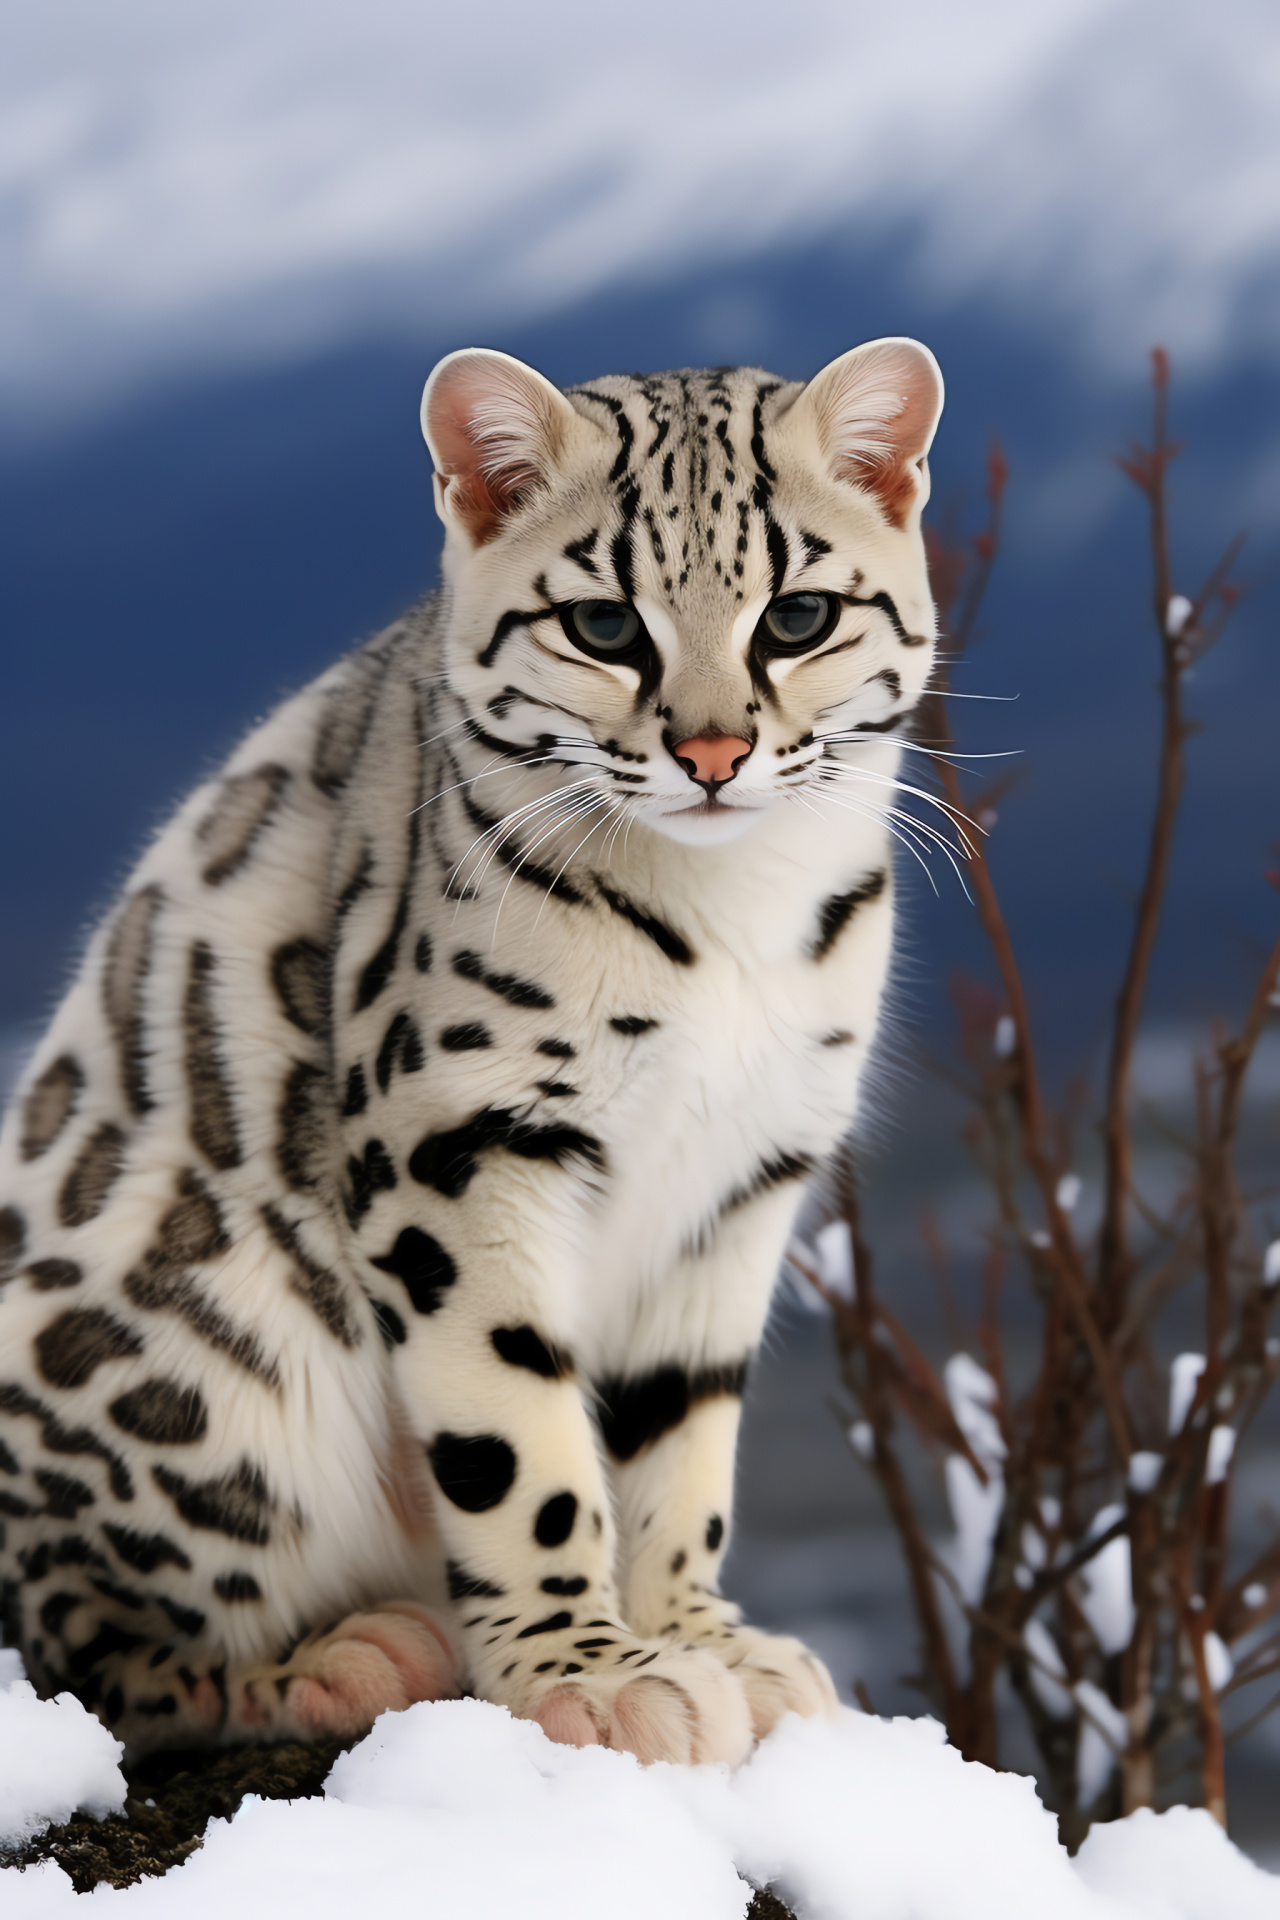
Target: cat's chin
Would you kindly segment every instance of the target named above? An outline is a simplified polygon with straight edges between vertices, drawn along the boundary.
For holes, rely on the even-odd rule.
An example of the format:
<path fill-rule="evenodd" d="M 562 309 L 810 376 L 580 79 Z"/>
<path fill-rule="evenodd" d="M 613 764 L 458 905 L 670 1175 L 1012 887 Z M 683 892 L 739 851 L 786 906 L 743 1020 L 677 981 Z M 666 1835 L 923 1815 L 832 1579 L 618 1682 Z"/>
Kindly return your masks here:
<path fill-rule="evenodd" d="M 759 822 L 770 809 L 766 806 L 732 808 L 725 806 L 700 806 L 663 815 L 649 815 L 648 824 L 652 830 L 680 844 L 691 846 L 718 846 L 740 838 Z"/>

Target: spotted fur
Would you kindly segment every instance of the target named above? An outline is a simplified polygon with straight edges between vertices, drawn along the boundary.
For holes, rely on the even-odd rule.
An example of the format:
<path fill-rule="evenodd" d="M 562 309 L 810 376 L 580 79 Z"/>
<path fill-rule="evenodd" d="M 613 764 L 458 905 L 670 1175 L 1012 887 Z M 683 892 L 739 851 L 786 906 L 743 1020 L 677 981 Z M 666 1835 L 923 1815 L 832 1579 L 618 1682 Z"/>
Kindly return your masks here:
<path fill-rule="evenodd" d="M 893 872 L 886 818 L 902 751 L 894 736 L 927 685 L 934 630 L 918 522 L 941 386 L 923 348 L 887 341 L 845 356 L 804 388 L 746 368 L 598 380 L 564 394 L 501 354 L 451 355 L 428 382 L 423 414 L 447 536 L 441 592 L 273 713 L 160 834 L 97 936 L 14 1101 L 0 1147 L 0 1601 L 39 1687 L 74 1689 L 134 1746 L 359 1730 L 381 1710 L 469 1686 L 571 1741 L 601 1740 L 649 1758 L 736 1760 L 782 1711 L 826 1707 L 831 1683 L 805 1648 L 753 1632 L 719 1593 L 740 1401 L 797 1201 L 854 1117 L 891 948 Z M 592 599 L 632 609 L 647 643 L 626 661 L 591 655 L 575 642 L 571 608 Z M 808 653 L 778 651 L 764 612 L 795 592 L 824 596 L 830 627 Z M 699 740 L 733 748 L 729 777 L 700 775 Z"/>

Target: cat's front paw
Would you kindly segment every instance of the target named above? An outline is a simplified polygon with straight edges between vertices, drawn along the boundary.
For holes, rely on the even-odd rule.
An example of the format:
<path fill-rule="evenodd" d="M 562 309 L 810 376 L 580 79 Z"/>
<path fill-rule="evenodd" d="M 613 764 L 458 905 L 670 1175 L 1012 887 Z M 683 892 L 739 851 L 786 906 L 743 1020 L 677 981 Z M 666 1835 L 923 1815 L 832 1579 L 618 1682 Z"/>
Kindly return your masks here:
<path fill-rule="evenodd" d="M 575 1680 L 556 1679 L 512 1709 L 537 1722 L 553 1741 L 580 1746 L 597 1745 L 632 1753 L 644 1764 L 662 1761 L 684 1764 L 741 1763 L 753 1746 L 752 1714 L 745 1691 L 734 1674 L 709 1652 L 665 1646 L 649 1654 L 642 1672 L 623 1665 L 584 1673 Z"/>
<path fill-rule="evenodd" d="M 445 1632 L 428 1609 L 411 1602 L 392 1602 L 348 1617 L 330 1632 L 305 1639 L 279 1663 L 253 1662 L 228 1676 L 228 1728 L 243 1737 L 312 1739 L 365 1732 L 383 1711 L 401 1710 L 418 1701 L 454 1697 L 460 1690 L 457 1662 Z"/>
<path fill-rule="evenodd" d="M 797 1638 L 769 1634 L 754 1628 L 738 1625 L 714 1643 L 714 1651 L 742 1686 L 749 1706 L 754 1739 L 762 1739 L 788 1711 L 807 1716 L 834 1715 L 839 1704 L 834 1684 L 824 1663 Z"/>

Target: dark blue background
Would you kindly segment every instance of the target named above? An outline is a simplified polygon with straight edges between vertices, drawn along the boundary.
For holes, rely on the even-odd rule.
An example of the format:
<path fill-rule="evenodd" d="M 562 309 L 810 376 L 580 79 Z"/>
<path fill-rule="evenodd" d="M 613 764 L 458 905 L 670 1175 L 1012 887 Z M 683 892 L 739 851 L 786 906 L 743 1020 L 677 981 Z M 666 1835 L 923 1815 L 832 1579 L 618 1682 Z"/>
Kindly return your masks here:
<path fill-rule="evenodd" d="M 149 830 L 250 721 L 433 583 L 439 540 L 416 413 L 422 380 L 436 357 L 464 340 L 361 340 L 307 362 L 206 378 L 139 395 L 77 429 L 26 442 L 0 461 L 5 696 L 0 721 L 0 1028 L 37 1020 L 56 997 L 85 922 L 104 905 Z M 1038 1012 L 1060 1050 L 1100 1036 L 1145 840 L 1154 766 L 1156 658 L 1142 500 L 1117 478 L 1110 456 L 1149 425 L 1145 366 L 1118 382 L 1083 365 L 1072 346 L 979 306 L 939 311 L 917 291 L 895 250 L 853 252 L 835 243 L 656 285 L 626 287 L 543 322 L 490 326 L 486 338 L 565 383 L 610 370 L 749 359 L 801 377 L 862 338 L 913 332 L 937 350 L 950 398 L 934 457 L 934 517 L 955 503 L 977 524 L 987 439 L 998 431 L 1012 465 L 1006 543 L 974 654 L 956 679 L 963 691 L 1020 695 L 1015 705 L 955 704 L 957 731 L 972 749 L 1023 748 L 1021 784 L 1002 806 L 993 852 Z M 1271 531 L 1263 528 L 1240 569 L 1253 588 L 1218 652 L 1195 673 L 1189 699 L 1205 729 L 1191 745 L 1192 776 L 1155 996 L 1156 1011 L 1175 1018 L 1236 1007 L 1277 918 L 1277 898 L 1260 878 L 1280 829 L 1275 741 L 1280 689 Z M 1190 592 L 1240 518 L 1244 474 L 1270 440 L 1280 389 L 1275 373 L 1235 363 L 1230 373 L 1175 383 L 1174 430 L 1190 444 L 1173 472 L 1177 585 Z M 913 882 L 907 1002 L 923 1025 L 944 1017 L 946 977 L 954 966 L 984 967 L 973 918 L 945 864 L 935 862 L 941 901 Z"/>

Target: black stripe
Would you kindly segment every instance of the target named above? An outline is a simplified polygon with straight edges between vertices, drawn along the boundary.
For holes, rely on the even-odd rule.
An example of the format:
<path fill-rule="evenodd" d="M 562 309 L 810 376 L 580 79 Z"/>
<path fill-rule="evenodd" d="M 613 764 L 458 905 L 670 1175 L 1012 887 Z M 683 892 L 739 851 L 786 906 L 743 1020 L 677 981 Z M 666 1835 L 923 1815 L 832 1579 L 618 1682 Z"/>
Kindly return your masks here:
<path fill-rule="evenodd" d="M 585 897 L 569 880 L 547 867 L 528 858 L 523 852 L 513 830 L 509 835 L 499 840 L 492 854 L 504 868 L 516 877 L 569 904 L 587 905 Z M 501 817 L 490 814 L 476 803 L 464 786 L 459 796 L 470 823 L 482 831 L 501 825 Z M 464 890 L 449 897 L 474 897 L 473 893 Z"/>
<path fill-rule="evenodd" d="M 694 1406 L 708 1399 L 724 1396 L 742 1397 L 749 1367 L 745 1359 L 739 1363 L 688 1373 L 676 1366 L 661 1367 L 645 1375 L 629 1378 L 611 1378 L 597 1383 L 600 1428 L 608 1451 L 616 1459 L 626 1462 L 665 1433 L 680 1425 Z"/>
<path fill-rule="evenodd" d="M 468 736 L 488 751 L 510 759 L 526 759 L 535 749 L 512 742 L 488 732 L 473 718 L 468 717 L 465 723 L 465 730 Z"/>
<path fill-rule="evenodd" d="M 884 891 L 887 881 L 887 870 L 879 869 L 845 894 L 830 897 L 820 906 L 818 932 L 809 949 L 809 957 L 820 962 L 829 954 L 851 917 L 861 905 L 879 898 Z"/>
<path fill-rule="evenodd" d="M 413 1179 L 451 1199 L 463 1196 L 477 1170 L 477 1155 L 488 1149 L 501 1147 L 525 1159 L 550 1159 L 563 1168 L 567 1159 L 576 1156 L 599 1170 L 605 1166 L 605 1153 L 599 1140 L 579 1129 L 566 1125 L 537 1126 L 508 1109 L 483 1109 L 458 1128 L 425 1136 L 410 1155 L 409 1171 Z"/>
<path fill-rule="evenodd" d="M 887 591 L 880 591 L 866 598 L 861 598 L 853 594 L 843 596 L 849 605 L 875 607 L 884 613 L 889 619 L 900 642 L 908 646 L 917 646 L 925 644 L 927 636 L 909 634 L 904 626 L 895 603 Z"/>
<path fill-rule="evenodd" d="M 515 1327 L 501 1327 L 493 1329 L 490 1337 L 494 1349 L 507 1364 L 530 1371 L 542 1378 L 559 1380 L 571 1376 L 574 1370 L 573 1362 L 569 1355 L 546 1341 L 529 1324 Z"/>
<path fill-rule="evenodd" d="M 594 577 L 599 578 L 599 572 L 592 557 L 599 535 L 599 529 L 597 528 L 578 540 L 567 543 L 563 548 L 564 556 Z"/>
<path fill-rule="evenodd" d="M 486 969 L 479 954 L 468 950 L 453 956 L 453 969 L 460 977 L 481 984 L 513 1006 L 524 1008 L 543 1010 L 552 1008 L 555 1004 L 553 997 L 543 989 L 512 974 L 502 974 Z"/>
<path fill-rule="evenodd" d="M 757 389 L 757 396 L 753 411 L 753 430 L 751 442 L 752 455 L 761 474 L 770 482 L 776 482 L 777 476 L 765 452 L 764 445 L 762 414 L 763 400 L 777 390 L 776 384 L 763 386 Z"/>
<path fill-rule="evenodd" d="M 516 627 L 531 624 L 542 618 L 549 612 L 549 608 L 543 607 L 532 611 L 508 610 L 500 617 L 489 641 L 477 658 L 477 664 L 485 668 L 491 667 L 507 638 Z"/>
<path fill-rule="evenodd" d="M 785 578 L 789 560 L 789 553 L 785 534 L 781 526 L 771 515 L 767 515 L 765 525 L 766 543 L 771 569 L 771 596 L 776 598 L 780 592 Z"/>
<path fill-rule="evenodd" d="M 383 942 L 364 967 L 359 978 L 354 1003 L 354 1011 L 360 1011 L 368 1007 L 384 990 L 396 965 L 400 941 L 407 921 L 409 903 L 407 885 L 400 894 L 391 926 Z"/>
<path fill-rule="evenodd" d="M 608 477 L 608 484 L 615 484 L 626 472 L 634 439 L 633 429 L 622 403 L 615 398 L 586 388 L 576 389 L 583 397 L 594 401 L 612 411 L 619 438 L 619 451 Z"/>
<path fill-rule="evenodd" d="M 816 1161 L 811 1154 L 803 1152 L 796 1154 L 783 1152 L 771 1159 L 763 1160 L 747 1182 L 733 1189 L 721 1204 L 719 1213 L 726 1214 L 742 1207 L 761 1194 L 788 1183 L 805 1178 L 813 1171 Z"/>
<path fill-rule="evenodd" d="M 602 897 L 613 912 L 626 920 L 655 943 L 669 960 L 682 965 L 692 965 L 696 956 L 683 938 L 665 923 L 643 910 L 625 896 L 611 888 L 597 874 L 594 881 Z"/>

